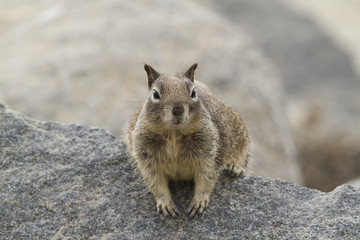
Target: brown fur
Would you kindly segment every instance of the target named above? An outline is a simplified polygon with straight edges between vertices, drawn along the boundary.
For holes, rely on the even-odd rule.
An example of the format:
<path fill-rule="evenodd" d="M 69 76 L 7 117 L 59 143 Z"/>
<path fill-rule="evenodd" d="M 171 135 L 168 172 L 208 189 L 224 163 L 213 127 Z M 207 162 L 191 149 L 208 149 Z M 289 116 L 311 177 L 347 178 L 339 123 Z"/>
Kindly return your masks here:
<path fill-rule="evenodd" d="M 134 159 L 145 182 L 156 198 L 158 212 L 167 215 L 177 216 L 178 212 L 172 200 L 168 185 L 168 180 L 195 180 L 195 191 L 193 199 L 188 210 L 190 216 L 200 213 L 208 206 L 210 194 L 222 169 L 226 169 L 238 176 L 245 172 L 248 163 L 250 142 L 245 125 L 241 118 L 237 113 L 217 99 L 208 87 L 198 81 L 194 81 L 194 72 L 198 64 L 194 64 L 186 73 L 170 75 L 161 74 L 148 65 L 144 65 L 148 75 L 149 94 L 145 102 L 131 120 L 127 132 L 126 141 L 129 152 Z M 195 86 L 195 97 L 190 96 Z M 155 89 L 160 99 L 156 99 Z"/>

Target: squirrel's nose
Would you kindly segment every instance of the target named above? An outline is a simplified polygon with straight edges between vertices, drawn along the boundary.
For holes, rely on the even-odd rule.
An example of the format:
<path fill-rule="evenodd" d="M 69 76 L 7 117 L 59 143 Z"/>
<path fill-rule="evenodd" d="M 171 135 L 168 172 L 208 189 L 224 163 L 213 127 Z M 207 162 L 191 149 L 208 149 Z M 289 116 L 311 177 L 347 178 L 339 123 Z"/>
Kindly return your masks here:
<path fill-rule="evenodd" d="M 177 117 L 182 115 L 184 112 L 184 108 L 182 104 L 177 104 L 173 107 L 172 111 L 172 113 L 175 117 L 176 115 Z"/>

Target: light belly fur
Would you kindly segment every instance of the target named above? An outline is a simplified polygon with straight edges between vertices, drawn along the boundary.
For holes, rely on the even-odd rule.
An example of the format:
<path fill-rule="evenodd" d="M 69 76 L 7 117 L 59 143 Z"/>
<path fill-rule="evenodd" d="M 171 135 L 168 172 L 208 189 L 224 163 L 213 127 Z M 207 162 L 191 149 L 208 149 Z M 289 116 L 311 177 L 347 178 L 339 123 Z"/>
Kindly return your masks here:
<path fill-rule="evenodd" d="M 194 179 L 195 170 L 195 159 L 188 159 L 184 156 L 180 155 L 180 150 L 179 152 L 181 141 L 181 137 L 175 134 L 171 134 L 166 141 L 164 148 L 164 154 L 167 160 L 163 162 L 162 167 L 164 172 L 170 180 L 190 180 Z"/>

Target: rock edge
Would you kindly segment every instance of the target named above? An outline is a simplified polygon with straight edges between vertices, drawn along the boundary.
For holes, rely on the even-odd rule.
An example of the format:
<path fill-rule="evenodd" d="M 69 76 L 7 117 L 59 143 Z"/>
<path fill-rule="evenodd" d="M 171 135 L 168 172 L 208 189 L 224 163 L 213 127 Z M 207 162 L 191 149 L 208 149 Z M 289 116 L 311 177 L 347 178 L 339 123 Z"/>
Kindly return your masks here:
<path fill-rule="evenodd" d="M 118 138 L 105 130 L 84 125 L 35 121 L 11 110 L 4 103 L 0 105 L 0 236 L 12 239 L 60 239 L 67 238 L 90 239 L 139 239 L 158 238 L 193 239 L 242 238 L 257 239 L 261 238 L 294 239 L 329 238 L 358 239 L 360 235 L 360 209 L 358 205 L 360 197 L 360 189 L 347 185 L 343 185 L 328 193 L 302 187 L 282 180 L 257 177 L 247 177 L 240 179 L 232 179 L 225 176 L 221 177 L 212 194 L 209 208 L 201 215 L 189 220 L 183 213 L 178 219 L 162 219 L 155 213 L 155 201 L 152 195 L 147 189 L 127 157 L 124 145 Z M 171 183 L 171 188 L 177 205 L 182 214 L 191 199 L 193 184 L 188 182 Z"/>

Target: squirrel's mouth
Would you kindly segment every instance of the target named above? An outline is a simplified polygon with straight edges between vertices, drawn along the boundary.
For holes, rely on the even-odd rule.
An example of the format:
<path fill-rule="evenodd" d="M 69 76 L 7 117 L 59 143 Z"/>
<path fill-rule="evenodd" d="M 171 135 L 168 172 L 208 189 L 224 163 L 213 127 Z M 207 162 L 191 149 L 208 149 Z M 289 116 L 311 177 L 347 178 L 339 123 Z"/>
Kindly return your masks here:
<path fill-rule="evenodd" d="M 184 117 L 180 116 L 178 117 L 173 117 L 173 118 L 170 123 L 170 125 L 175 126 L 179 126 L 185 123 L 186 121 L 186 119 Z"/>

